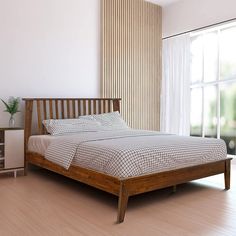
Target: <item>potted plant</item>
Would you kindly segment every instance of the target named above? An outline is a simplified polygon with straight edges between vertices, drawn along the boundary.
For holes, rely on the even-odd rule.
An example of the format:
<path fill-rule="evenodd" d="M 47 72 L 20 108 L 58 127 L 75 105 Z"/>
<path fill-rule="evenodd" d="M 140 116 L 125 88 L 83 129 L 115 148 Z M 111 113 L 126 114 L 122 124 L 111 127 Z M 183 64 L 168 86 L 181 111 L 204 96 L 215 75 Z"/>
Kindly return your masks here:
<path fill-rule="evenodd" d="M 8 102 L 5 102 L 5 101 L 1 99 L 1 100 L 4 104 L 6 108 L 5 112 L 8 112 L 10 115 L 9 123 L 9 127 L 13 127 L 15 126 L 15 122 L 14 115 L 15 114 L 18 112 L 20 112 L 19 109 L 20 102 L 20 98 L 18 96 L 17 98 L 13 97 L 9 97 Z"/>

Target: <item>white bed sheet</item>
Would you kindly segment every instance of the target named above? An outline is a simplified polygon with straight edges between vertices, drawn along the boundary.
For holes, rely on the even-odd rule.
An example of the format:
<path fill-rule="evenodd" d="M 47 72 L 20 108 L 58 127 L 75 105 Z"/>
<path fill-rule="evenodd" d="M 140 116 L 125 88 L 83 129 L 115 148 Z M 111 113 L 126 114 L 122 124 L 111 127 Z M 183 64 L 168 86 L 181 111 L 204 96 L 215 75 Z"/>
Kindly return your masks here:
<path fill-rule="evenodd" d="M 45 153 L 48 147 L 51 143 L 51 142 L 55 140 L 60 136 L 44 135 L 34 135 L 29 138 L 28 147 L 28 149 L 29 151 L 37 153 L 41 155 L 45 156 Z"/>

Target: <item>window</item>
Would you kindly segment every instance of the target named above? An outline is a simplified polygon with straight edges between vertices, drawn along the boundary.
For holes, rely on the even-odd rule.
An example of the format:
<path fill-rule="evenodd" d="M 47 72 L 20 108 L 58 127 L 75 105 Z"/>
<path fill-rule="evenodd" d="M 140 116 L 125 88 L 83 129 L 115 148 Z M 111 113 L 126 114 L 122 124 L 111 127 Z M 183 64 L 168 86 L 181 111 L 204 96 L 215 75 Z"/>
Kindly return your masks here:
<path fill-rule="evenodd" d="M 228 154 L 232 155 L 236 155 L 236 22 L 196 33 L 191 35 L 191 135 L 194 136 L 220 138 L 226 141 Z"/>

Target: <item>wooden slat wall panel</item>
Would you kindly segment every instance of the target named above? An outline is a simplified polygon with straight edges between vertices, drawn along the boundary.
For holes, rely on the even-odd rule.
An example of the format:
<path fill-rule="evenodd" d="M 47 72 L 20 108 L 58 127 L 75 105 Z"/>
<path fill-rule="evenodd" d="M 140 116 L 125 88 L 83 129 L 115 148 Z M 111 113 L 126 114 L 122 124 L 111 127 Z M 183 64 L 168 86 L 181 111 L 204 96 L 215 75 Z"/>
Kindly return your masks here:
<path fill-rule="evenodd" d="M 155 130 L 159 130 L 160 104 L 161 65 L 160 50 L 161 52 L 161 7 L 143 0 L 101 0 L 102 4 L 101 11 L 101 34 L 102 38 L 101 43 L 102 50 L 101 67 L 101 97 L 121 97 L 122 101 L 121 112 L 126 121 L 134 128 L 148 129 Z"/>

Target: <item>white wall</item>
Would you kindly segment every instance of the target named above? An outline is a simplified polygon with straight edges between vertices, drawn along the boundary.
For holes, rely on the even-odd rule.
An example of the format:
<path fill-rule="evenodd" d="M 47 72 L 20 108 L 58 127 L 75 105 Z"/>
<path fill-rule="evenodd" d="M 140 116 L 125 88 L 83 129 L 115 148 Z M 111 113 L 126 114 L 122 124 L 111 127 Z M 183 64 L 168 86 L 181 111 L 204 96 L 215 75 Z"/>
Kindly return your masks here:
<path fill-rule="evenodd" d="M 180 1 L 167 6 L 163 8 L 163 37 L 171 36 L 172 35 L 191 30 L 201 27 L 220 22 L 224 21 L 229 19 L 236 18 L 236 0 L 180 0 Z"/>
<path fill-rule="evenodd" d="M 99 94 L 99 52 L 100 48 L 99 35 L 99 0 L 0 0 L 0 98 L 6 99 L 10 96 L 29 97 L 97 97 Z M 8 124 L 9 114 L 2 112 L 4 108 L 1 102 L 0 107 L 0 127 Z M 22 125 L 22 113 L 16 115 L 17 125 Z"/>

